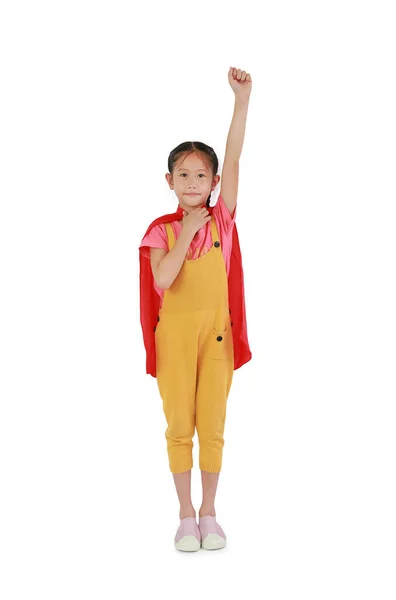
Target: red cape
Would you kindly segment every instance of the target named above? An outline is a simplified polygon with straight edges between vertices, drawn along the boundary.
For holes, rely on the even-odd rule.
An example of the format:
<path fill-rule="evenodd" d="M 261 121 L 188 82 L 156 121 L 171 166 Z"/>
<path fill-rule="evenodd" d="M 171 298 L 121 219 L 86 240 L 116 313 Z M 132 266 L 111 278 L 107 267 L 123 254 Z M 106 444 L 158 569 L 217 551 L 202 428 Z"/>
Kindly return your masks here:
<path fill-rule="evenodd" d="M 234 370 L 240 367 L 251 359 L 252 355 L 249 346 L 247 331 L 242 260 L 236 224 L 234 222 L 232 242 L 232 248 L 228 278 L 228 292 L 229 306 L 231 318 L 234 349 Z M 146 373 L 156 377 L 156 364 L 155 331 L 160 304 L 160 297 L 154 287 L 154 280 L 149 257 L 144 257 L 139 250 L 140 260 L 140 317 L 146 354 Z M 150 224 L 145 234 L 146 236 L 154 226 L 158 224 L 183 220 L 183 210 L 179 205 L 176 212 L 159 217 Z M 205 205 L 211 216 L 213 208 Z"/>

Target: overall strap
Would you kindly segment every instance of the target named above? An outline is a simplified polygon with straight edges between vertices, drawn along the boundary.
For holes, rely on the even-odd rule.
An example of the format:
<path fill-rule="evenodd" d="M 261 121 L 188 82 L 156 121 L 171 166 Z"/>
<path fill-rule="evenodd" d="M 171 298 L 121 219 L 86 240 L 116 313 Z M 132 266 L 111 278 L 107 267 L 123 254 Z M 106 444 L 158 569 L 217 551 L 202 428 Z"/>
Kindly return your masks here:
<path fill-rule="evenodd" d="M 169 251 L 172 249 L 175 243 L 175 238 L 173 230 L 170 224 L 171 223 L 165 223 L 166 231 L 167 231 L 168 241 Z"/>
<path fill-rule="evenodd" d="M 213 244 L 218 241 L 219 241 L 219 237 L 217 228 L 216 221 L 213 215 L 211 217 L 211 226 L 212 242 Z"/>

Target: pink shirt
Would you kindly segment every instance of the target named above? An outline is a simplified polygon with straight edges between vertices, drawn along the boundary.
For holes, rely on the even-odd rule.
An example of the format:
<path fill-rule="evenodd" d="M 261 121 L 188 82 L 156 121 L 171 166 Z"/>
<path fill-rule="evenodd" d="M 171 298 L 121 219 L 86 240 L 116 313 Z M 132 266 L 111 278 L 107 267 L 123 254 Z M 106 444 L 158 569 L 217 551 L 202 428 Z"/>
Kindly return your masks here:
<path fill-rule="evenodd" d="M 236 207 L 231 215 L 225 203 L 223 198 L 220 194 L 216 203 L 213 207 L 213 215 L 215 219 L 218 231 L 226 268 L 227 277 L 229 273 L 232 244 L 232 236 L 236 213 Z M 212 239 L 210 221 L 208 221 L 196 234 L 193 239 L 188 250 L 185 258 L 188 260 L 194 260 L 206 254 L 212 248 Z M 150 257 L 150 247 L 162 248 L 168 251 L 168 242 L 165 224 L 156 224 L 151 230 L 143 239 L 139 247 L 140 252 L 145 256 Z M 176 241 L 182 230 L 181 222 L 175 221 L 170 223 L 174 233 Z M 161 308 L 163 300 L 165 290 L 157 286 L 154 281 L 154 286 L 161 299 L 159 303 Z"/>

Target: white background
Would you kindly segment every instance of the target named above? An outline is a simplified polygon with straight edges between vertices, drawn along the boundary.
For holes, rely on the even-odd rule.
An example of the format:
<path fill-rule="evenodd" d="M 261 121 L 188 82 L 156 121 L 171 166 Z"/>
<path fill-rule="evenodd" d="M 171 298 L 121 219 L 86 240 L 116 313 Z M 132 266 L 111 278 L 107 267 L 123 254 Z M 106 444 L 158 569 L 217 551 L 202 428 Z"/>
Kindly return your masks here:
<path fill-rule="evenodd" d="M 38 598 L 56 600 L 234 597 L 313 600 L 395 598 L 395 361 L 396 357 L 395 282 L 395 23 L 391 2 L 156 2 L 2 2 L 0 15 L 1 105 L 1 334 L 0 497 L 1 597 L 6 600 Z M 235 99 L 226 76 L 231 65 L 249 72 L 253 82 L 240 167 L 237 222 L 244 267 L 248 330 L 253 359 L 236 372 L 228 403 L 223 464 L 216 501 L 217 518 L 229 538 L 225 550 L 182 554 L 173 547 L 179 508 L 166 451 L 165 420 L 155 379 L 145 373 L 145 354 L 139 316 L 139 244 L 152 219 L 176 209 L 178 200 L 165 181 L 168 153 L 182 141 L 201 140 L 215 148 L 221 168 Z M 193 501 L 197 512 L 202 501 L 197 442 L 194 437 Z"/>

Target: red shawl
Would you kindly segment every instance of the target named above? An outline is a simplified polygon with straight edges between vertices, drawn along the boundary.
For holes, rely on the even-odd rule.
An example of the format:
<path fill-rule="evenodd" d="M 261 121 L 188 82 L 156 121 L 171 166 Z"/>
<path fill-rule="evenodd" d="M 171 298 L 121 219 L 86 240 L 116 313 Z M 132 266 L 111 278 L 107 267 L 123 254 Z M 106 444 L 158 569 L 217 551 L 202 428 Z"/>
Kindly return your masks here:
<path fill-rule="evenodd" d="M 231 318 L 234 349 L 234 370 L 240 367 L 251 359 L 252 355 L 249 346 L 247 332 L 242 261 L 236 224 L 234 222 L 232 244 L 232 248 L 228 278 L 228 292 L 229 306 Z M 149 257 L 144 257 L 140 251 L 140 318 L 143 334 L 143 338 L 146 351 L 146 373 L 156 377 L 155 331 L 160 304 L 160 297 L 154 287 L 154 280 Z M 176 212 L 159 217 L 150 224 L 145 235 L 157 224 L 183 220 L 183 210 L 179 205 Z M 214 209 L 205 205 L 210 215 Z"/>

